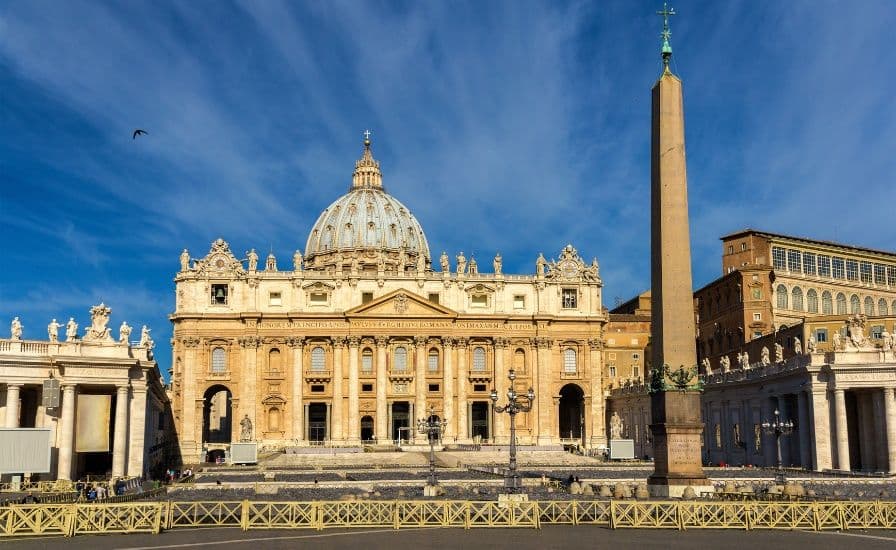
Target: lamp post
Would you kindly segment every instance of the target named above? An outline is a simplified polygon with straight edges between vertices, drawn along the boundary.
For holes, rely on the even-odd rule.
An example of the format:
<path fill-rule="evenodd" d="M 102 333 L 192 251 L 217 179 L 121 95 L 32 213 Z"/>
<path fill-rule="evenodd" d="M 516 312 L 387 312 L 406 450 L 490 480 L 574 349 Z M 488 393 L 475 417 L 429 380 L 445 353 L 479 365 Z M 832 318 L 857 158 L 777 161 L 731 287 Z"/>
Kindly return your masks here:
<path fill-rule="evenodd" d="M 530 412 L 535 395 L 531 386 L 525 394 L 517 394 L 514 388 L 515 372 L 512 368 L 508 373 L 510 384 L 506 394 L 508 401 L 505 406 L 497 406 L 498 396 L 497 390 L 493 388 L 490 394 L 494 411 L 498 413 L 507 413 L 510 417 L 510 428 L 509 469 L 505 475 L 504 484 L 506 490 L 511 493 L 518 493 L 521 488 L 520 478 L 517 472 L 515 418 L 519 412 Z"/>
<path fill-rule="evenodd" d="M 430 487 L 437 485 L 435 474 L 435 463 L 434 446 L 437 439 L 441 440 L 441 434 L 447 423 L 444 419 L 438 419 L 434 414 L 434 408 L 430 405 L 428 418 L 422 418 L 417 420 L 417 425 L 418 433 L 427 435 L 430 446 L 430 456 L 429 463 L 430 469 L 427 483 Z"/>
<path fill-rule="evenodd" d="M 782 435 L 790 435 L 794 430 L 794 425 L 791 420 L 783 421 L 780 418 L 779 409 L 774 409 L 774 419 L 772 422 L 766 421 L 761 424 L 763 431 L 767 434 L 775 436 L 776 444 L 777 459 L 776 468 L 777 468 L 776 481 L 780 483 L 784 483 L 785 477 L 783 471 L 782 457 L 780 439 Z"/>

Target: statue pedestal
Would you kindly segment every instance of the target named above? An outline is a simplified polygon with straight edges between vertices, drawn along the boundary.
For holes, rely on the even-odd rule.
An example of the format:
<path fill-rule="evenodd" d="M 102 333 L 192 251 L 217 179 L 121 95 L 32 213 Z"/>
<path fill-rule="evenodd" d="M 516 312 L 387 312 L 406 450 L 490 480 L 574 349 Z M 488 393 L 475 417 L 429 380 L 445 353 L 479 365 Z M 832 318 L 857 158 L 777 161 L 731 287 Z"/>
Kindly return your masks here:
<path fill-rule="evenodd" d="M 704 492 L 712 492 L 713 488 L 702 469 L 702 440 L 703 424 L 700 417 L 700 393 L 696 391 L 667 391 L 653 394 L 652 399 L 653 418 L 654 422 L 650 427 L 653 437 L 654 457 L 654 473 L 648 478 L 647 482 L 651 497 L 680 497 L 688 486 L 692 487 L 697 496 Z"/>

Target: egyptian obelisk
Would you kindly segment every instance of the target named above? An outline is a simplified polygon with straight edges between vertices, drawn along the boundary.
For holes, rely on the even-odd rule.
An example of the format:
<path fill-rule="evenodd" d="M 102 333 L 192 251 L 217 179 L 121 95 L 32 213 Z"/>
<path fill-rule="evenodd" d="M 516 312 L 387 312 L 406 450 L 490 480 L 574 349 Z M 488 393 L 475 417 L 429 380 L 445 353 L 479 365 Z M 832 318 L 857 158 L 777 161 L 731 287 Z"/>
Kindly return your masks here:
<path fill-rule="evenodd" d="M 671 72 L 669 65 L 672 54 L 668 18 L 675 13 L 664 6 L 663 12 L 658 12 L 664 19 L 662 57 L 664 70 L 652 90 L 651 198 L 652 354 L 652 375 L 650 383 L 655 470 L 648 480 L 651 495 L 661 497 L 680 497 L 687 486 L 692 486 L 696 494 L 712 489 L 702 470 L 701 453 L 702 425 L 699 384 L 696 377 L 695 320 L 694 315 L 689 230 L 682 88 L 681 80 Z"/>

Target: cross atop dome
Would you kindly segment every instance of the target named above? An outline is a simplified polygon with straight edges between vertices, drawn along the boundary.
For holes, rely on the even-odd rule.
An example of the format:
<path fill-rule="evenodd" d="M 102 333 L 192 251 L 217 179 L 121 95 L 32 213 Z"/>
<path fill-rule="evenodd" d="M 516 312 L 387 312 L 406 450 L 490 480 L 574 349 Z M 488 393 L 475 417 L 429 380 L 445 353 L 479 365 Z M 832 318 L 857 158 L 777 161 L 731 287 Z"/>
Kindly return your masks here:
<path fill-rule="evenodd" d="M 370 136 L 371 134 L 370 130 L 365 130 L 363 134 L 364 136 L 364 150 L 360 159 L 355 163 L 355 167 L 351 189 L 367 188 L 370 189 L 383 189 L 382 180 L 382 174 L 380 170 L 379 164 L 372 156 Z"/>

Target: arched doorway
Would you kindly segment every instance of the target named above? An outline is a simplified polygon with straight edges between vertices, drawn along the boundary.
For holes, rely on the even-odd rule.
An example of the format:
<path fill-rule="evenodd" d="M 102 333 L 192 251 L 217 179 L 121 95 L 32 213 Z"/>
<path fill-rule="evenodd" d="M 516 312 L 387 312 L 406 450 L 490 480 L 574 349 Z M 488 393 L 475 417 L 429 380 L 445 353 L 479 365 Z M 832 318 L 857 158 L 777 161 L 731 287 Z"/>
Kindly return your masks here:
<path fill-rule="evenodd" d="M 206 390 L 204 394 L 203 415 L 203 443 L 230 443 L 232 439 L 232 392 L 224 385 L 214 385 Z"/>
<path fill-rule="evenodd" d="M 567 384 L 560 390 L 559 413 L 559 435 L 562 440 L 584 440 L 584 394 L 582 389 L 576 384 Z"/>
<path fill-rule="evenodd" d="M 366 415 L 361 418 L 360 423 L 360 437 L 363 442 L 371 442 L 374 438 L 374 422 L 372 416 Z"/>

